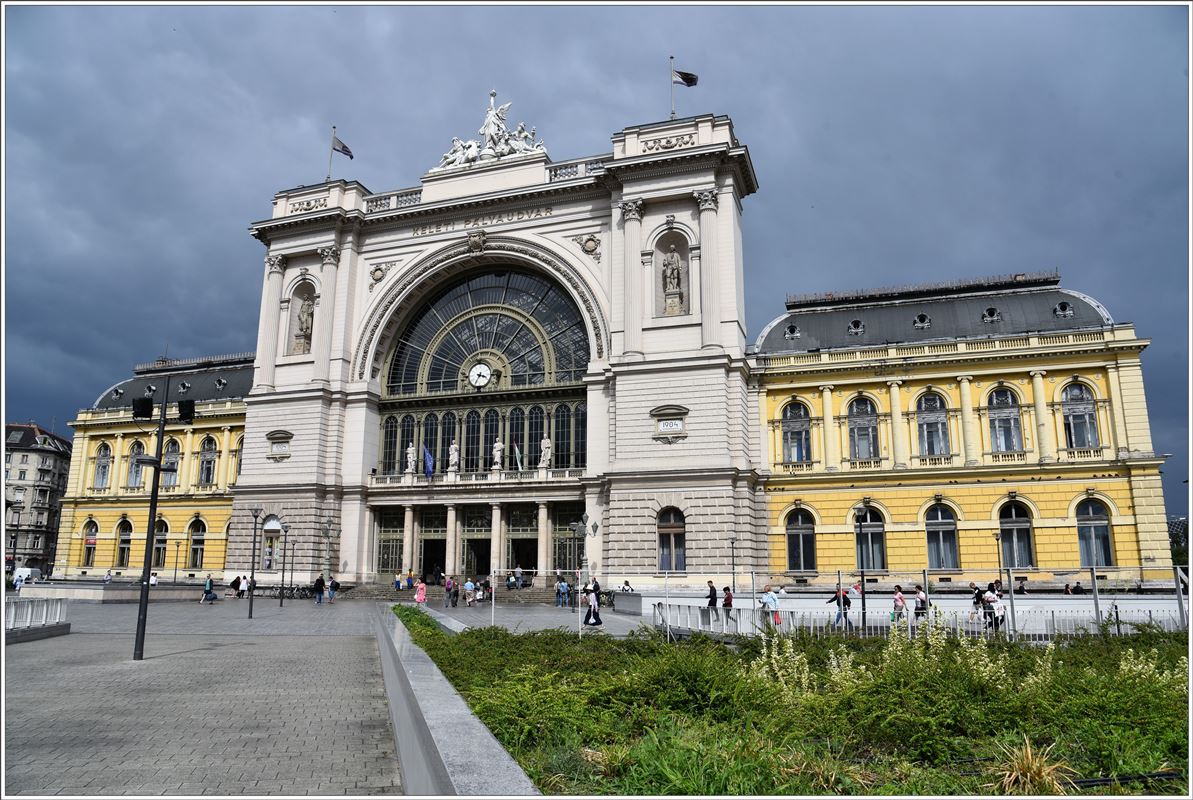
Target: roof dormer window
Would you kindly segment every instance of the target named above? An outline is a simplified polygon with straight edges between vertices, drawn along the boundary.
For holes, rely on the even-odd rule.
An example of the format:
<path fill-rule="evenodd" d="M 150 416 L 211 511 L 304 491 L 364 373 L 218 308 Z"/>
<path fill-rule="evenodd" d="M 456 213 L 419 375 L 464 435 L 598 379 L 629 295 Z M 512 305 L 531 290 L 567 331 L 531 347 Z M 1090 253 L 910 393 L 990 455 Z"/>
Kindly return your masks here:
<path fill-rule="evenodd" d="M 915 318 L 913 324 L 915 329 L 922 330 L 930 328 L 932 323 L 930 317 L 924 313 L 920 313 Z"/>
<path fill-rule="evenodd" d="M 790 324 L 786 326 L 784 337 L 787 340 L 793 340 L 801 337 L 802 333 L 796 324 Z"/>
<path fill-rule="evenodd" d="M 849 324 L 847 331 L 848 335 L 862 335 L 865 331 L 865 325 L 860 319 L 854 319 Z"/>
<path fill-rule="evenodd" d="M 1053 310 L 1054 316 L 1061 319 L 1073 317 L 1075 312 L 1071 304 L 1065 301 L 1058 302 Z"/>
<path fill-rule="evenodd" d="M 998 322 L 1002 319 L 1001 314 L 997 308 L 993 307 L 989 307 L 983 312 L 982 319 L 983 322 L 988 324 Z"/>

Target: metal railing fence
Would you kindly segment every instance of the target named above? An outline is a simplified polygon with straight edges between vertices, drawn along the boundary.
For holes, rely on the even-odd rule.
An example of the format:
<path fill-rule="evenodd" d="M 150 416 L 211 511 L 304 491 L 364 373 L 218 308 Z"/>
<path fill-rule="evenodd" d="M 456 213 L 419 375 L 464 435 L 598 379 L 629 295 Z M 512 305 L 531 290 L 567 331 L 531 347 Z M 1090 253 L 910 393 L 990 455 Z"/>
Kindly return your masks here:
<path fill-rule="evenodd" d="M 29 598 L 25 599 L 13 598 L 5 601 L 5 630 L 15 630 L 57 624 L 66 620 L 68 600 L 61 598 Z"/>

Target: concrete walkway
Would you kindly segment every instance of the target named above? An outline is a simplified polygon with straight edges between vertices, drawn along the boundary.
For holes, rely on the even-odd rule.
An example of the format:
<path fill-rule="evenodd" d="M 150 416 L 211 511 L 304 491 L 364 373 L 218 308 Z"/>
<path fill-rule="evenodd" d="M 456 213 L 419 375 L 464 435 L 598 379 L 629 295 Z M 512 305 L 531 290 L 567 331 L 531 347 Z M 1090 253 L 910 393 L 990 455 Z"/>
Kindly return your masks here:
<path fill-rule="evenodd" d="M 131 660 L 137 611 L 136 605 L 72 605 L 70 635 L 8 646 L 5 650 L 6 766 L 3 794 L 76 795 L 369 795 L 401 793 L 394 739 L 373 629 L 372 603 L 343 601 L 331 606 L 298 601 L 254 603 L 254 620 L 247 620 L 247 601 L 226 600 L 209 607 L 187 602 L 150 605 L 144 661 Z"/>
<path fill-rule="evenodd" d="M 469 608 L 461 602 L 456 608 L 444 608 L 441 599 L 438 604 L 428 603 L 426 609 L 429 613 L 446 617 L 471 628 L 487 627 L 493 624 L 515 632 L 524 632 L 537 630 L 562 629 L 578 634 L 583 615 L 572 609 L 564 609 L 544 604 L 518 604 L 502 605 L 500 595 L 495 609 L 487 604 Z M 601 608 L 601 617 L 603 624 L 599 629 L 583 628 L 583 635 L 599 633 L 616 637 L 624 637 L 642 625 L 651 623 L 649 618 L 616 613 L 609 608 Z"/>

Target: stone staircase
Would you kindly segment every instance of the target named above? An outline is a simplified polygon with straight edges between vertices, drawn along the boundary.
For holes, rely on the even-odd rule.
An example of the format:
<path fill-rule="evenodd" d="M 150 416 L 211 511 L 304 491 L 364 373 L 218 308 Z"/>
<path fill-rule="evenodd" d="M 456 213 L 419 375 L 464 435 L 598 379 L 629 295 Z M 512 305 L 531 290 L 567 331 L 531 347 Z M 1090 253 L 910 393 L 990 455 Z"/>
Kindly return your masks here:
<path fill-rule="evenodd" d="M 395 590 L 392 584 L 373 583 L 342 588 L 338 596 L 347 599 L 392 602 L 404 601 L 413 602 L 414 591 L 405 589 Z M 498 605 L 514 603 L 554 604 L 555 598 L 554 588 L 530 587 L 508 590 L 503 586 L 496 589 Z M 444 586 L 427 585 L 427 604 L 434 606 L 443 606 Z M 461 590 L 460 604 L 464 602 L 463 594 Z"/>

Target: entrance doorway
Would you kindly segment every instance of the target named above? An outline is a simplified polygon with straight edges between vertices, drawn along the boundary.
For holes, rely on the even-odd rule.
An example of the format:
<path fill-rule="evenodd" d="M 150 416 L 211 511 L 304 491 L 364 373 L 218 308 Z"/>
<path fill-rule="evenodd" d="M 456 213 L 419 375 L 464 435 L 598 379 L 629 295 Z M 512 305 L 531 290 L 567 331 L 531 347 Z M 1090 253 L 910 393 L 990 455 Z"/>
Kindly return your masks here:
<path fill-rule="evenodd" d="M 388 582 L 401 571 L 402 557 L 402 540 L 397 538 L 383 538 L 378 540 L 377 572 L 382 582 Z"/>
<path fill-rule="evenodd" d="M 425 539 L 421 541 L 421 555 L 419 571 L 428 585 L 433 585 L 437 583 L 446 562 L 446 539 Z"/>
<path fill-rule="evenodd" d="M 487 538 L 484 539 L 463 539 L 464 571 L 466 576 L 483 577 L 489 574 L 491 567 L 491 541 Z"/>
<path fill-rule="evenodd" d="M 537 562 L 537 538 L 510 538 L 509 543 L 507 570 L 512 571 L 515 566 L 520 566 L 523 571 L 524 579 L 524 584 L 532 580 L 532 576 L 536 576 L 539 566 Z M 543 583 L 538 580 L 537 585 L 541 587 Z"/>

